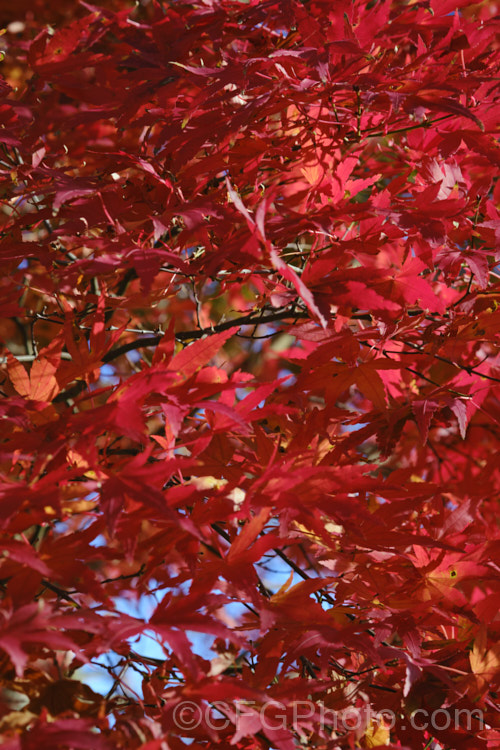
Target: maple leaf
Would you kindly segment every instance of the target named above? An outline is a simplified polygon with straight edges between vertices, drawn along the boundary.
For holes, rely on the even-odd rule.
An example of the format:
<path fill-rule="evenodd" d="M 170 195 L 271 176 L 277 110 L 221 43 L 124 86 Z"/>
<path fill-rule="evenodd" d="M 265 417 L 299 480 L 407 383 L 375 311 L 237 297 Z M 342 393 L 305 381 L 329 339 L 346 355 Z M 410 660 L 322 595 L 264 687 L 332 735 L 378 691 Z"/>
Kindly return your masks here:
<path fill-rule="evenodd" d="M 187 380 L 201 367 L 207 364 L 220 349 L 223 344 L 234 334 L 235 328 L 229 328 L 228 330 L 197 340 L 177 353 L 170 361 L 167 367 L 167 371 L 176 372 L 177 378 Z"/>
<path fill-rule="evenodd" d="M 56 359 L 45 357 L 39 358 L 34 361 L 31 368 L 29 376 L 23 366 L 9 353 L 8 358 L 8 370 L 11 381 L 19 394 L 34 401 L 49 402 L 59 393 L 60 388 L 55 374 L 58 368 Z"/>
<path fill-rule="evenodd" d="M 475 638 L 473 647 L 469 655 L 470 663 L 472 671 L 477 679 L 478 687 L 481 691 L 491 686 L 494 682 L 498 682 L 498 678 L 500 675 L 500 645 L 496 644 L 489 649 L 485 625 L 482 625 L 477 637 Z"/>
<path fill-rule="evenodd" d="M 51 608 L 43 602 L 38 605 L 34 603 L 27 604 L 15 611 L 9 611 L 5 609 L 0 612 L 3 622 L 0 626 L 0 647 L 9 655 L 18 676 L 22 676 L 30 655 L 25 651 L 24 644 L 40 644 L 52 649 L 63 649 L 79 651 L 78 646 L 67 636 L 56 630 L 55 620 L 51 620 Z"/>

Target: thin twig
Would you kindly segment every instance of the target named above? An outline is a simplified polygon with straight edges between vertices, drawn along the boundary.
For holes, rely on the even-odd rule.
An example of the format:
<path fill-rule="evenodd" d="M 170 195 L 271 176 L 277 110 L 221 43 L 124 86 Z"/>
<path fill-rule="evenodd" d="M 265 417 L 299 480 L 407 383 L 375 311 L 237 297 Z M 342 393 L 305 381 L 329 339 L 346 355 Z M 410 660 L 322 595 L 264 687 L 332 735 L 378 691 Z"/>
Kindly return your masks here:
<path fill-rule="evenodd" d="M 58 597 L 67 601 L 74 605 L 76 607 L 80 609 L 81 605 L 74 599 L 72 597 L 68 592 L 57 585 L 51 582 L 46 579 L 42 579 L 41 584 L 46 588 L 57 594 Z"/>

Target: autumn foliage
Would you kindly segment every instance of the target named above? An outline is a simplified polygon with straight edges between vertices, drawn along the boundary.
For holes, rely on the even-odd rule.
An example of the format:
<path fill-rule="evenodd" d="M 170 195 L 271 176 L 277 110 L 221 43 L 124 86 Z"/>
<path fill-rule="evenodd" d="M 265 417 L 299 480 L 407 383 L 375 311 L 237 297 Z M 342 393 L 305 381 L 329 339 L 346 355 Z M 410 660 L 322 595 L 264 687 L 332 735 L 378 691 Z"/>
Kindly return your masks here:
<path fill-rule="evenodd" d="M 2 3 L 0 118 L 1 497 L 0 502 L 0 731 L 6 750 L 125 750 L 351 748 L 478 750 L 500 748 L 497 692 L 500 687 L 500 465 L 500 200 L 498 127 L 500 66 L 498 4 L 489 0 L 157 0 L 20 2 Z M 189 727 L 185 710 L 199 717 Z"/>

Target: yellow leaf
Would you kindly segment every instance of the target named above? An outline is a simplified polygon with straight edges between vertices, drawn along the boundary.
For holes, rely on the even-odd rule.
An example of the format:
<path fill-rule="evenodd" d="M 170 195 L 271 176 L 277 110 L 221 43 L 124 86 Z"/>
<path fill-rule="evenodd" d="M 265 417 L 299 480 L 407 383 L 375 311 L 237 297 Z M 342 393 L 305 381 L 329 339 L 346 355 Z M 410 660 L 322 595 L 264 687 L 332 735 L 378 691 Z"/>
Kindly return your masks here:
<path fill-rule="evenodd" d="M 323 540 L 311 529 L 296 520 L 293 523 L 295 527 L 308 537 L 308 539 L 316 544 L 323 546 L 321 547 L 329 548 L 329 545 Z M 338 525 L 333 522 L 327 521 L 324 527 L 327 532 L 332 535 L 338 535 L 344 533 L 344 528 L 340 525 Z"/>
<path fill-rule="evenodd" d="M 87 461 L 77 450 L 69 449 L 67 453 L 67 459 L 74 469 L 75 468 L 85 470 L 89 468 L 89 465 Z"/>
<path fill-rule="evenodd" d="M 473 648 L 469 655 L 471 667 L 473 673 L 489 681 L 500 671 L 500 644 L 496 644 L 487 650 L 487 635 L 485 627 L 481 627 L 478 635 L 475 640 Z"/>
<path fill-rule="evenodd" d="M 302 173 L 308 182 L 312 185 L 316 184 L 321 179 L 322 175 L 322 170 L 318 163 L 317 165 L 307 166 L 301 169 Z"/>
<path fill-rule="evenodd" d="M 380 719 L 371 723 L 364 736 L 364 741 L 363 743 L 366 748 L 370 748 L 390 744 L 390 729 L 385 723 L 383 719 Z"/>
<path fill-rule="evenodd" d="M 202 491 L 212 489 L 219 489 L 223 487 L 227 484 L 227 480 L 223 478 L 221 479 L 217 478 L 213 476 L 202 476 L 191 478 L 188 483 L 194 486 L 198 491 Z"/>

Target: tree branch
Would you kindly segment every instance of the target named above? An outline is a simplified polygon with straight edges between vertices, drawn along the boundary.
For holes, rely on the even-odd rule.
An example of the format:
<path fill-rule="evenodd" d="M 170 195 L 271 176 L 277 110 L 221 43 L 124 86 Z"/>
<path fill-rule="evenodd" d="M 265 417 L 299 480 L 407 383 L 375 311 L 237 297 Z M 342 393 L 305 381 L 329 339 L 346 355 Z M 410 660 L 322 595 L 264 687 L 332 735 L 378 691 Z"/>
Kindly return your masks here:
<path fill-rule="evenodd" d="M 189 331 L 180 331 L 175 334 L 175 338 L 180 341 L 188 341 L 201 338 L 206 335 L 210 335 L 227 330 L 233 327 L 240 327 L 248 325 L 258 325 L 283 320 L 287 318 L 301 318 L 305 319 L 310 318 L 310 314 L 305 311 L 293 311 L 282 310 L 270 314 L 257 316 L 253 313 L 237 318 L 231 319 L 207 328 L 202 328 Z M 153 347 L 158 345 L 164 334 L 161 333 L 145 337 L 122 345 L 108 352 L 102 359 L 103 363 L 107 363 L 130 351 L 148 347 Z"/>

